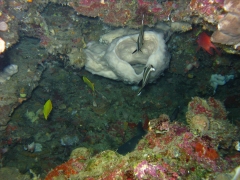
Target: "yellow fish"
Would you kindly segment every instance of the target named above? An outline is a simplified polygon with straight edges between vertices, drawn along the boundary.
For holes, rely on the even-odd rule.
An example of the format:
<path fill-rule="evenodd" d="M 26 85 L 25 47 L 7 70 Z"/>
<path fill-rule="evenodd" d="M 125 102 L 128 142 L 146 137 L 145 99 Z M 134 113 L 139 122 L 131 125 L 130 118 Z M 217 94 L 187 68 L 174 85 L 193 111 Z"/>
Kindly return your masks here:
<path fill-rule="evenodd" d="M 87 77 L 83 76 L 83 81 L 91 88 L 94 93 L 95 90 L 94 85 L 95 84 L 91 82 Z"/>
<path fill-rule="evenodd" d="M 50 99 L 47 101 L 46 102 L 44 105 L 43 111 L 44 117 L 46 119 L 46 121 L 49 115 L 52 110 L 52 103 Z"/>

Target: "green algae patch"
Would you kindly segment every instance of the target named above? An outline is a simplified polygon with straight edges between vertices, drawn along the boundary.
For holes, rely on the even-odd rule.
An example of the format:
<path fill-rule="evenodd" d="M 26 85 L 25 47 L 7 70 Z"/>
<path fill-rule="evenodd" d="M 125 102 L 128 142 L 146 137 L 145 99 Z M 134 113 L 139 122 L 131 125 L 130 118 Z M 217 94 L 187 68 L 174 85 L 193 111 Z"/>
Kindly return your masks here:
<path fill-rule="evenodd" d="M 90 149 L 88 149 L 84 147 L 81 147 L 77 148 L 72 151 L 69 159 L 75 159 L 82 156 L 83 157 L 87 159 L 89 159 L 92 155 L 92 150 Z"/>
<path fill-rule="evenodd" d="M 120 160 L 121 155 L 120 155 L 113 151 L 109 150 L 105 151 L 103 151 L 103 152 L 97 155 L 90 159 L 87 163 L 87 165 L 85 169 L 85 173 L 84 171 L 83 174 L 90 174 L 87 172 L 91 172 L 91 174 L 93 177 L 102 175 L 106 170 L 106 169 L 110 170 L 114 168 L 115 168 L 115 166 Z M 79 175 L 82 174 L 81 171 Z"/>

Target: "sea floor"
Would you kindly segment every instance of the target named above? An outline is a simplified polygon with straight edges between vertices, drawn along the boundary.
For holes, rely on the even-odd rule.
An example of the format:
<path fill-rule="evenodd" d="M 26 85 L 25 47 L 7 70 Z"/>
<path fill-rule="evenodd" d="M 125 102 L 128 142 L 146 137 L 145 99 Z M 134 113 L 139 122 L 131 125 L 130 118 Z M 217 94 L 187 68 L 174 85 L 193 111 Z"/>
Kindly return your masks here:
<path fill-rule="evenodd" d="M 196 51 L 197 43 L 192 39 L 182 48 L 181 44 L 185 38 L 191 36 L 191 32 L 183 34 L 176 34 L 172 36 L 168 43 L 168 48 L 172 56 L 170 67 L 165 72 L 155 83 L 150 84 L 145 87 L 141 95 L 137 96 L 137 88 L 133 85 L 129 85 L 92 74 L 83 69 L 75 69 L 70 66 L 66 67 L 62 59 L 49 55 L 44 56 L 44 62 L 36 65 L 44 71 L 38 86 L 33 91 L 31 97 L 15 110 L 8 125 L 13 128 L 6 132 L 4 139 L 9 140 L 14 137 L 19 137 L 18 141 L 11 142 L 7 145 L 8 151 L 3 155 L 1 163 L 3 167 L 15 167 L 19 169 L 21 173 L 25 173 L 32 169 L 36 173 L 44 177 L 49 170 L 66 161 L 69 157 L 72 150 L 78 147 L 85 147 L 91 149 L 94 154 L 108 149 L 115 150 L 124 143 L 133 137 L 138 134 L 137 124 L 156 118 L 163 114 L 171 115 L 178 106 L 181 106 L 177 118 L 173 121 L 177 121 L 186 124 L 185 115 L 188 103 L 192 97 L 198 96 L 203 98 L 207 98 L 213 95 L 213 90 L 209 84 L 210 74 L 221 73 L 227 74 L 230 73 L 235 73 L 235 79 L 223 86 L 219 86 L 214 98 L 226 103 L 229 120 L 236 124 L 239 124 L 239 118 L 238 113 L 240 109 L 240 103 L 236 100 L 240 98 L 239 78 L 238 78 L 240 66 L 236 56 L 224 54 L 220 57 L 229 63 L 218 65 L 217 67 L 214 63 L 217 57 L 211 56 L 202 50 Z M 30 58 L 34 52 L 26 49 L 27 44 L 32 44 L 36 49 L 40 48 L 37 39 L 25 38 L 19 42 L 18 46 L 11 49 L 8 54 L 12 58 L 21 54 L 27 54 Z M 198 59 L 200 66 L 187 72 L 183 71 L 189 60 L 189 53 L 195 55 L 194 57 Z M 42 112 L 44 104 L 49 98 L 52 102 L 53 108 L 47 120 L 44 117 Z M 33 142 L 40 144 L 39 152 L 30 152 L 26 150 L 26 146 Z M 95 85 L 95 94 L 83 81 L 83 76 L 87 77 Z M 16 47 L 22 51 L 17 51 Z"/>

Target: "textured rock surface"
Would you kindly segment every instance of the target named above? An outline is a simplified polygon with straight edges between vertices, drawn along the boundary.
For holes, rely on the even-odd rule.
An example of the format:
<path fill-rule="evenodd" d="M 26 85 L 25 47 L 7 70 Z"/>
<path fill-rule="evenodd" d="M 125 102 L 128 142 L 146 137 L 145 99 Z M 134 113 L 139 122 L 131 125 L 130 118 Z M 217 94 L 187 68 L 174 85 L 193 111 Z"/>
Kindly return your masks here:
<path fill-rule="evenodd" d="M 34 44 L 29 43 L 26 47 L 25 51 L 21 52 L 21 54 L 14 48 L 9 51 L 10 54 L 11 52 L 11 57 L 10 61 L 15 64 L 18 65 L 18 73 L 13 75 L 10 80 L 4 82 L 4 83 L 0 84 L 0 113 L 1 117 L 0 122 L 0 131 L 4 130 L 6 127 L 12 113 L 13 113 L 14 109 L 21 105 L 23 101 L 27 100 L 31 95 L 31 93 L 33 90 L 38 84 L 43 69 L 37 69 L 36 65 L 40 60 L 37 53 L 35 57 L 31 57 L 31 61 L 28 60 L 28 49 L 33 48 Z M 22 56 L 26 57 L 23 61 L 21 56 Z M 25 97 L 21 97 L 21 93 L 25 95 Z M 25 46 L 26 45 L 22 44 L 17 48 L 21 48 L 21 45 Z M 2 62 L 6 59 L 1 59 Z"/>

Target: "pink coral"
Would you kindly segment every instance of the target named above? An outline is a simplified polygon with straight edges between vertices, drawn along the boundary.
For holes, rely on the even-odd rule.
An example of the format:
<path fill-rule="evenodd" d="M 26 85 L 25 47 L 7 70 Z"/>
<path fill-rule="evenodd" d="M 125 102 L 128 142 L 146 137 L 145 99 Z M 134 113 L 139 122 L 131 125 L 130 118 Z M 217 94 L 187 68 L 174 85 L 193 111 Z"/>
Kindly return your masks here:
<path fill-rule="evenodd" d="M 227 112 L 224 106 L 220 101 L 213 98 L 214 97 L 209 97 L 208 100 L 208 105 L 213 109 L 214 113 L 214 118 L 217 119 L 227 119 Z"/>
<path fill-rule="evenodd" d="M 150 120 L 149 123 L 149 130 L 151 131 L 155 131 L 155 133 L 161 133 L 161 134 L 165 133 L 169 131 L 169 123 L 170 119 L 168 115 L 164 114 L 163 114 L 158 117 L 160 118 Z"/>
<path fill-rule="evenodd" d="M 145 178 L 144 179 L 148 177 L 153 177 L 158 178 L 156 177 L 160 178 L 160 177 L 165 179 L 166 178 L 165 171 L 166 173 L 166 169 L 163 167 L 159 165 L 154 165 L 149 163 L 145 160 L 143 161 L 137 165 L 135 169 L 134 170 L 135 175 L 139 178 L 137 179 L 141 179 Z"/>
<path fill-rule="evenodd" d="M 175 180 L 179 178 L 179 174 L 173 171 L 172 170 L 171 166 L 163 162 L 164 163 L 158 164 L 154 164 L 147 162 L 149 161 L 144 160 L 138 164 L 134 169 L 134 173 L 137 178 L 140 179 L 162 179 Z"/>
<path fill-rule="evenodd" d="M 201 14 L 205 15 L 203 14 L 210 15 L 214 14 L 217 10 L 217 9 L 223 5 L 222 2 L 223 1 L 215 1 L 215 2 L 211 0 L 192 0 L 190 3 L 190 8 L 195 11 L 199 13 L 199 14 L 203 13 Z"/>
<path fill-rule="evenodd" d="M 203 114 L 208 117 L 212 117 L 215 119 L 225 119 L 227 118 L 227 114 L 226 110 L 221 102 L 217 100 L 212 97 L 208 98 L 208 100 L 205 100 L 198 97 L 194 97 L 191 102 L 189 102 L 188 108 L 189 112 L 186 114 L 189 114 L 191 117 L 198 114 Z"/>
<path fill-rule="evenodd" d="M 204 114 L 208 117 L 212 117 L 213 115 L 213 113 L 205 100 L 201 99 L 202 98 L 194 97 L 196 98 L 192 98 L 194 99 L 189 103 L 188 108 L 193 114 Z"/>

